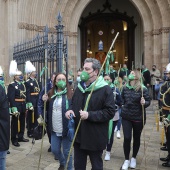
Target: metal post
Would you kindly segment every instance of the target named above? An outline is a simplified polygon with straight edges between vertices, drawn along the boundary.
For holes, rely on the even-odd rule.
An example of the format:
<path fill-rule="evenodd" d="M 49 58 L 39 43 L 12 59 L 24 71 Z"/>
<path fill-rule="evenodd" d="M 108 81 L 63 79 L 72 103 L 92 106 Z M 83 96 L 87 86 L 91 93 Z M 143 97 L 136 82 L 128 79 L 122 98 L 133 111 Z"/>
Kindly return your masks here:
<path fill-rule="evenodd" d="M 62 68 L 63 64 L 62 62 L 63 52 L 63 30 L 64 26 L 61 24 L 62 20 L 62 18 L 60 12 L 59 13 L 57 17 L 58 23 L 57 27 L 56 25 L 57 35 L 57 72 L 62 72 Z"/>

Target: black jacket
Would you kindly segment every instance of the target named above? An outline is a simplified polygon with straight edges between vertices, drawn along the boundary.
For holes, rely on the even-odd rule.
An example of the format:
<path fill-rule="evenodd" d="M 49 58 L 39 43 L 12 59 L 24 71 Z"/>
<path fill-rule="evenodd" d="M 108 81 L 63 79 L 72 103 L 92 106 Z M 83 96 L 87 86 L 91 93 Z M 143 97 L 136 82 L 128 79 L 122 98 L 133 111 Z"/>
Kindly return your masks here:
<path fill-rule="evenodd" d="M 65 117 L 65 114 L 67 110 L 66 109 L 66 95 L 62 95 L 62 119 L 63 129 L 62 136 L 67 136 L 68 130 L 68 124 L 69 120 Z M 47 127 L 49 132 L 53 131 L 52 130 L 52 113 L 54 100 L 57 98 L 55 96 L 54 98 L 47 102 L 47 122 L 48 126 Z M 69 101 L 68 102 L 69 104 Z"/>
<path fill-rule="evenodd" d="M 10 105 L 11 109 L 13 107 L 17 107 L 17 111 L 21 113 L 25 113 L 26 109 L 26 102 L 19 102 L 14 100 L 17 99 L 26 99 L 26 88 L 24 84 L 23 83 L 19 83 L 16 81 L 12 82 L 10 85 L 9 83 L 8 90 L 8 98 Z"/>
<path fill-rule="evenodd" d="M 31 104 L 35 107 L 37 107 L 39 94 L 40 90 L 39 84 L 36 79 L 27 78 L 29 79 L 25 82 L 26 90 L 26 102 L 33 103 Z M 36 95 L 30 95 L 33 93 L 39 93 Z"/>
<path fill-rule="evenodd" d="M 88 105 L 87 112 L 88 110 L 89 115 L 87 120 L 82 120 L 81 123 L 78 133 L 76 137 L 76 141 L 74 142 L 80 143 L 80 148 L 83 149 L 95 151 L 100 150 L 105 150 L 108 139 L 108 126 L 109 120 L 113 118 L 115 114 L 114 105 L 114 98 L 113 93 L 110 87 L 109 86 L 105 86 L 93 92 L 90 101 Z M 75 120 L 75 128 L 77 128 L 78 123 L 80 119 L 80 115 L 79 111 L 84 109 L 86 101 L 87 98 L 89 94 L 88 92 L 84 93 L 81 92 L 79 88 L 76 88 L 72 99 L 72 103 L 69 109 L 74 111 L 76 117 L 74 118 Z"/>
<path fill-rule="evenodd" d="M 143 74 L 144 81 L 143 82 L 146 87 L 148 83 L 150 86 L 151 81 L 150 72 L 149 70 L 146 71 L 144 71 Z"/>
<path fill-rule="evenodd" d="M 6 94 L 4 89 L 0 84 L 0 97 L 1 95 L 0 100 L 0 151 L 5 151 L 9 149 L 10 133 L 10 118 L 8 102 Z"/>
<path fill-rule="evenodd" d="M 132 121 L 142 121 L 143 119 L 142 109 L 142 105 L 140 103 L 142 95 L 142 94 L 141 90 L 136 91 L 133 89 L 129 89 L 129 88 L 125 86 L 122 91 L 121 95 L 123 103 L 122 102 L 123 107 L 122 105 L 121 117 L 124 119 L 126 119 Z M 145 108 L 149 106 L 150 104 L 150 97 L 146 88 L 143 88 L 143 96 L 145 100 L 144 109 L 144 116 L 146 120 L 146 113 Z"/>

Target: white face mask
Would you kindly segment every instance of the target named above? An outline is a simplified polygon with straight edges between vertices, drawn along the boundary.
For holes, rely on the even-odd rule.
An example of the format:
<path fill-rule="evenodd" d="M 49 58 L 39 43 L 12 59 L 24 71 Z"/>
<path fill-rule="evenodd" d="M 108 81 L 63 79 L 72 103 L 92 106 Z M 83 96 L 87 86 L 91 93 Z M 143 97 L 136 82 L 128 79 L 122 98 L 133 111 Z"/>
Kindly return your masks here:
<path fill-rule="evenodd" d="M 77 76 L 77 82 L 80 82 L 81 80 L 80 76 Z"/>

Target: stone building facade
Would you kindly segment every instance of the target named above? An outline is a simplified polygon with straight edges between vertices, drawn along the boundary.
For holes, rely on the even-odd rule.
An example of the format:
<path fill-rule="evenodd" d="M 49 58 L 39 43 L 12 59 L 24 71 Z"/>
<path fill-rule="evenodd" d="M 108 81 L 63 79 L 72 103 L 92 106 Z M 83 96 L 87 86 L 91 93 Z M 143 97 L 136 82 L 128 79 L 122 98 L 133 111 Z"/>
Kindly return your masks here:
<path fill-rule="evenodd" d="M 21 41 L 22 42 L 35 36 L 35 34 L 42 31 L 45 25 L 49 26 L 52 33 L 54 31 L 54 27 L 57 23 L 56 17 L 60 11 L 63 18 L 64 32 L 69 38 L 68 40 L 69 66 L 74 72 L 81 66 L 81 49 L 80 44 L 81 42 L 79 25 L 82 17 L 86 16 L 88 12 L 95 10 L 94 4 L 99 7 L 103 5 L 103 0 L 0 0 L 0 55 L 1 65 L 7 75 L 8 73 L 9 64 L 12 57 L 14 44 Z M 134 18 L 135 23 L 138 23 L 138 27 L 135 32 L 135 64 L 139 64 L 139 63 L 143 54 L 144 64 L 150 69 L 153 63 L 157 65 L 160 70 L 169 62 L 169 43 L 170 21 L 169 23 L 170 15 L 170 0 L 125 0 L 111 0 L 113 10 L 126 11 L 127 15 L 135 17 Z M 133 6 L 132 11 L 130 8 Z"/>

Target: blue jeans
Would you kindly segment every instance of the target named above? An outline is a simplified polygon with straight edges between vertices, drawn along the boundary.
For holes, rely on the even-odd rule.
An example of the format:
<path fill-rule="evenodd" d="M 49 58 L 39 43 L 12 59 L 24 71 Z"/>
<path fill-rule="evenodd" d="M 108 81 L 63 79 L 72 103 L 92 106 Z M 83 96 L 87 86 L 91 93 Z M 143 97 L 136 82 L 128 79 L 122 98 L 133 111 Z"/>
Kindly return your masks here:
<path fill-rule="evenodd" d="M 6 168 L 6 159 L 7 151 L 0 151 L 0 170 L 5 170 Z"/>
<path fill-rule="evenodd" d="M 71 143 L 68 138 L 67 136 L 63 137 L 61 136 L 57 136 L 55 132 L 52 132 L 51 135 L 51 149 L 55 156 L 56 157 L 57 157 L 60 163 L 60 165 L 61 165 L 65 166 L 66 164 L 67 159 L 71 145 Z M 70 155 L 69 163 L 68 164 L 68 169 L 66 170 L 72 170 L 72 155 Z"/>

